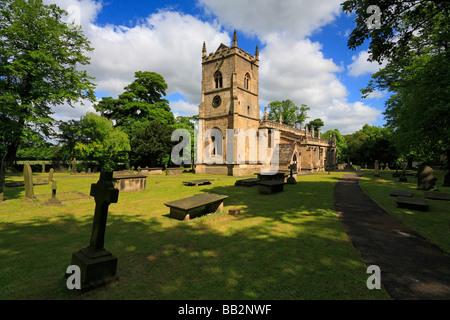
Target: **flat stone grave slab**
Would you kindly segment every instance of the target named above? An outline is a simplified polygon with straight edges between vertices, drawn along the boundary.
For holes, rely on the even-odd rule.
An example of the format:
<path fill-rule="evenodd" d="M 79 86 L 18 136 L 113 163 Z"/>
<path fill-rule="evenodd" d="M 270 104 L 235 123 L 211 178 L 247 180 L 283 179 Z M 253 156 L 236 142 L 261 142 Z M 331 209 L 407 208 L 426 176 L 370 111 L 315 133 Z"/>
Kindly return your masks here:
<path fill-rule="evenodd" d="M 176 219 L 186 221 L 191 220 L 189 219 L 200 215 L 203 213 L 212 213 L 221 212 L 223 209 L 223 201 L 229 196 L 210 193 L 204 193 L 189 197 L 164 203 L 168 207 L 170 208 L 170 216 Z M 202 208 L 200 207 L 205 207 L 204 212 L 200 212 L 196 209 Z"/>
<path fill-rule="evenodd" d="M 210 183 L 215 180 L 210 179 L 200 179 L 198 180 L 184 181 L 183 183 L 187 186 L 196 186 L 201 185 L 212 184 Z"/>
<path fill-rule="evenodd" d="M 416 210 L 424 211 L 428 211 L 429 207 L 425 199 L 421 198 L 405 197 L 400 196 L 396 198 L 396 202 L 398 207 L 411 209 Z"/>
<path fill-rule="evenodd" d="M 450 194 L 446 193 L 434 192 L 425 192 L 424 195 L 426 198 L 436 200 L 445 200 L 449 201 L 450 199 Z"/>
<path fill-rule="evenodd" d="M 256 185 L 260 180 L 256 178 L 251 178 L 247 179 L 244 179 L 238 180 L 235 182 L 235 186 L 245 186 L 250 187 Z"/>
<path fill-rule="evenodd" d="M 284 189 L 284 184 L 286 184 L 282 181 L 274 180 L 264 180 L 266 181 L 261 181 L 257 183 L 258 188 L 258 192 L 262 194 L 271 194 L 283 191 Z"/>
<path fill-rule="evenodd" d="M 393 190 L 390 192 L 390 196 L 396 197 L 399 196 L 408 197 L 412 197 L 412 193 L 411 191 L 403 190 Z"/>

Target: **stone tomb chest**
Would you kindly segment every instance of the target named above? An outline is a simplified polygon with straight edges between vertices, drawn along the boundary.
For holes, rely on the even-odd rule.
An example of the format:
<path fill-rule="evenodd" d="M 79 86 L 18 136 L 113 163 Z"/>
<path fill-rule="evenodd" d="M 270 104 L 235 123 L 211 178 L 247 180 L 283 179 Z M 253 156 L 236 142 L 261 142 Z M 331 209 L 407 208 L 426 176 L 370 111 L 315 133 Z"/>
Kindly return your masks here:
<path fill-rule="evenodd" d="M 119 189 L 120 192 L 138 191 L 142 191 L 145 190 L 146 186 L 146 180 L 147 176 L 138 174 L 134 175 L 133 174 L 131 175 L 122 175 L 114 176 L 112 180 L 115 188 Z"/>

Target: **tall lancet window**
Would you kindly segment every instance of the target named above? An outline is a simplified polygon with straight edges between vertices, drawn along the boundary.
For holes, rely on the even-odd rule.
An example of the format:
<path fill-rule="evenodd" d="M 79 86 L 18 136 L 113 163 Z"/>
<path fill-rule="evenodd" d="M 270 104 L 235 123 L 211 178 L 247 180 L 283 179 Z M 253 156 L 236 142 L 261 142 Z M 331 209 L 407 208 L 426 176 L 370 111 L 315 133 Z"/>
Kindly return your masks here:
<path fill-rule="evenodd" d="M 250 90 L 250 77 L 249 73 L 247 73 L 245 74 L 244 83 L 244 89 L 249 90 Z"/>
<path fill-rule="evenodd" d="M 214 75 L 214 80 L 215 88 L 222 88 L 223 86 L 223 84 L 222 75 L 220 71 L 217 71 Z"/>

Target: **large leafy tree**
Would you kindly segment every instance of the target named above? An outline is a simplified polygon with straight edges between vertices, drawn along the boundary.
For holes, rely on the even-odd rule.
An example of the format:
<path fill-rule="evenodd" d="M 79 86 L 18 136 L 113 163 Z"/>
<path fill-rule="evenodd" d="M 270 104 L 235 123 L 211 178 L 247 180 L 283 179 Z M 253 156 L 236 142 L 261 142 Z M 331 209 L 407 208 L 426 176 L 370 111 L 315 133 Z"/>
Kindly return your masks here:
<path fill-rule="evenodd" d="M 52 105 L 67 103 L 71 105 L 76 101 L 83 99 L 94 100 L 94 85 L 85 71 L 80 70 L 80 66 L 88 64 L 89 60 L 87 53 L 92 50 L 80 28 L 63 22 L 63 18 L 67 13 L 55 5 L 44 5 L 41 0 L 2 0 L 0 5 L 0 145 L 1 158 L 6 158 L 9 165 L 13 162 L 20 143 L 34 135 L 50 136 L 53 123 L 52 114 Z"/>
<path fill-rule="evenodd" d="M 132 163 L 137 166 L 147 166 L 154 167 L 158 165 L 162 165 L 162 162 L 165 156 L 169 154 L 173 146 L 171 139 L 173 128 L 157 121 L 150 121 L 152 122 L 147 122 L 138 130 L 135 133 L 131 138 L 132 159 Z"/>
<path fill-rule="evenodd" d="M 146 71 L 139 71 L 135 73 L 135 79 L 131 84 L 124 88 L 125 91 L 116 99 L 109 97 L 104 97 L 94 108 L 100 112 L 102 116 L 115 121 L 115 125 L 124 127 L 127 132 L 133 131 L 134 122 L 144 123 L 150 121 L 156 121 L 168 125 L 174 124 L 174 117 L 169 106 L 168 100 L 163 98 L 166 94 L 167 85 L 163 77 L 157 73 Z"/>
<path fill-rule="evenodd" d="M 119 162 L 126 162 L 128 158 L 128 153 L 130 150 L 130 142 L 127 134 L 120 129 L 114 127 L 112 121 L 96 114 L 88 112 L 85 116 L 81 118 L 79 123 L 78 138 L 74 148 L 77 159 L 81 159 L 98 163 L 102 169 L 107 170 L 116 169 Z"/>
<path fill-rule="evenodd" d="M 307 112 L 310 108 L 306 105 L 302 104 L 300 108 L 296 105 L 291 100 L 287 99 L 288 100 L 276 101 L 271 102 L 268 104 L 269 110 L 268 115 L 268 119 L 274 121 L 279 121 L 281 115 L 283 125 L 284 124 L 291 125 L 295 123 L 299 123 L 305 121 L 307 117 Z"/>
<path fill-rule="evenodd" d="M 351 34 L 348 43 L 348 48 L 355 49 L 363 44 L 365 40 L 370 39 L 369 50 L 369 61 L 387 61 L 386 66 L 372 76 L 372 80 L 362 92 L 365 96 L 374 90 L 389 90 L 392 94 L 386 103 L 385 116 L 389 127 L 394 130 L 393 140 L 404 155 L 418 155 L 422 160 L 427 160 L 445 152 L 450 160 L 450 100 L 449 89 L 450 69 L 448 48 L 450 39 L 450 3 L 446 1 L 421 1 L 417 0 L 405 1 L 388 0 L 368 1 L 349 0 L 343 3 L 343 11 L 356 13 L 356 27 Z M 369 29 L 366 24 L 366 20 L 370 14 L 365 13 L 369 5 L 377 5 L 381 13 L 380 29 Z"/>

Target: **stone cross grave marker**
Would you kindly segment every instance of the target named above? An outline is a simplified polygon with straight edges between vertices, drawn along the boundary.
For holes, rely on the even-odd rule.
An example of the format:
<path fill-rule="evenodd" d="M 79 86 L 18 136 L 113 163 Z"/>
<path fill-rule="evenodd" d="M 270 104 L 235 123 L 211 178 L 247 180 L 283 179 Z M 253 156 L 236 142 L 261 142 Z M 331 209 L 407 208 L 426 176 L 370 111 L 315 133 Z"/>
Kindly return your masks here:
<path fill-rule="evenodd" d="M 289 184 L 296 184 L 296 180 L 293 176 L 293 169 L 297 168 L 295 164 L 290 164 L 288 168 L 290 169 L 290 175 L 287 180 L 286 182 Z"/>
<path fill-rule="evenodd" d="M 31 166 L 27 162 L 24 166 L 23 173 L 24 177 L 25 195 L 25 199 L 35 199 L 33 182 L 32 171 Z"/>
<path fill-rule="evenodd" d="M 76 173 L 76 159 L 75 157 L 72 161 L 72 173 Z"/>
<path fill-rule="evenodd" d="M 90 195 L 94 197 L 95 201 L 95 210 L 92 231 L 89 246 L 73 254 L 72 259 L 72 265 L 79 265 L 81 272 L 81 287 L 86 289 L 93 288 L 106 284 L 116 279 L 116 271 L 118 259 L 104 248 L 104 243 L 108 210 L 110 204 L 118 202 L 119 189 L 114 188 L 113 180 L 113 171 L 101 171 L 99 182 L 91 185 Z"/>

